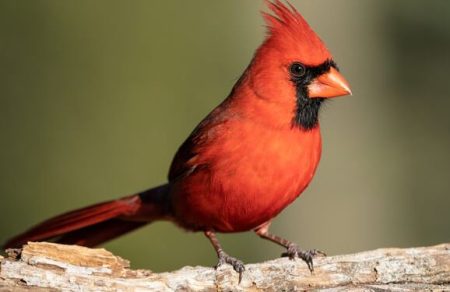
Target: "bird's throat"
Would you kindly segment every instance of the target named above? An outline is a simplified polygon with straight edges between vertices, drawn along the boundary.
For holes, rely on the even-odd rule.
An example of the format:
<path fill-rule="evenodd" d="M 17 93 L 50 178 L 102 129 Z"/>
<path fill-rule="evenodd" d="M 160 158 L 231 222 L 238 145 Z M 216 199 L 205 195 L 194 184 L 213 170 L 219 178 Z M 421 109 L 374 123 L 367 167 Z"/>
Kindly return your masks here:
<path fill-rule="evenodd" d="M 307 91 L 305 87 L 297 88 L 297 101 L 295 113 L 295 116 L 293 120 L 293 125 L 299 127 L 304 130 L 309 130 L 313 129 L 318 126 L 319 111 L 322 104 L 324 100 L 323 98 L 317 98 L 311 99 L 307 97 Z"/>

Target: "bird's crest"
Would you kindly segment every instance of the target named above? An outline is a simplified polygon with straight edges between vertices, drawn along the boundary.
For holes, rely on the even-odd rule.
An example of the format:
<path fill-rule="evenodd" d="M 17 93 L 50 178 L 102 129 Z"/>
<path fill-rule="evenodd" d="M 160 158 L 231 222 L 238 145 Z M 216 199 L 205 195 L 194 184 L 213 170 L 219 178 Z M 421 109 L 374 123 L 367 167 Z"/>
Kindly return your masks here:
<path fill-rule="evenodd" d="M 298 51 L 301 55 L 305 54 L 309 55 L 308 61 L 312 63 L 322 63 L 327 59 L 331 59 L 331 55 L 321 40 L 298 11 L 288 2 L 287 3 L 288 7 L 279 0 L 272 1 L 266 0 L 266 4 L 273 14 L 262 12 L 264 18 L 268 28 L 268 41 L 272 41 L 282 46 L 289 47 L 292 47 L 289 49 Z"/>

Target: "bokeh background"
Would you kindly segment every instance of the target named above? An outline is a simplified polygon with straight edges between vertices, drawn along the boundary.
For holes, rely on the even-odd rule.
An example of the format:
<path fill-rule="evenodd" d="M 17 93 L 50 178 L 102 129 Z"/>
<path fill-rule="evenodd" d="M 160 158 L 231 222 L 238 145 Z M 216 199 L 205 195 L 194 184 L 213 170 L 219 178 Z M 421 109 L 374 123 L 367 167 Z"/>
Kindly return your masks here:
<path fill-rule="evenodd" d="M 164 182 L 173 154 L 197 123 L 224 98 L 249 62 L 254 51 L 264 38 L 265 30 L 259 11 L 265 9 L 262 1 L 185 1 L 181 0 L 159 1 L 27 1 L 1 0 L 0 8 L 0 242 L 35 223 L 60 212 L 139 191 Z M 332 0 L 292 1 L 326 42 L 352 87 L 354 96 L 334 100 L 321 112 L 324 144 L 322 161 L 314 181 L 303 195 L 274 221 L 273 232 L 298 242 L 304 248 L 321 248 L 330 254 L 347 253 L 380 247 L 429 245 L 450 241 L 450 1 Z M 187 265 L 215 265 L 216 259 L 212 248 L 202 234 L 187 233 L 168 223 L 153 224 L 105 245 L 108 249 L 132 261 L 133 267 L 143 267 L 158 271 L 171 270 Z M 249 233 L 219 236 L 229 253 L 250 263 L 277 257 L 281 252 L 280 248 Z"/>

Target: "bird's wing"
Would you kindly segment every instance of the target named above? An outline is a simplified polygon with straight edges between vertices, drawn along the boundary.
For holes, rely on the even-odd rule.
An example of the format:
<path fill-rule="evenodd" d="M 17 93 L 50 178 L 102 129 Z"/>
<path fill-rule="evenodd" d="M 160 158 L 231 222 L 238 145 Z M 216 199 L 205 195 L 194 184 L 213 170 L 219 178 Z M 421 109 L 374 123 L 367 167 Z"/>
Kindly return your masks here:
<path fill-rule="evenodd" d="M 208 115 L 194 130 L 177 151 L 171 165 L 168 176 L 169 182 L 188 174 L 200 167 L 207 166 L 207 162 L 202 159 L 198 159 L 202 156 L 203 151 L 214 143 L 220 143 L 222 129 L 230 119 L 235 118 L 227 112 L 228 104 L 227 99 Z"/>

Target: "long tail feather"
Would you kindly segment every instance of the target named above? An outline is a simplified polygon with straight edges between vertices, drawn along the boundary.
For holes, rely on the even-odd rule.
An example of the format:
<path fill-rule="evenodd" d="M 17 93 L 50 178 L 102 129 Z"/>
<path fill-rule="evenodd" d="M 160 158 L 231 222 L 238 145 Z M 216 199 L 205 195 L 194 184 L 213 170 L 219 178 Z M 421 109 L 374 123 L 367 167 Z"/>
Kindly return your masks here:
<path fill-rule="evenodd" d="M 89 246 L 93 246 L 114 238 L 133 230 L 159 218 L 167 217 L 166 199 L 167 185 L 163 185 L 138 194 L 122 198 L 117 200 L 105 202 L 68 212 L 49 219 L 39 224 L 25 232 L 16 236 L 8 241 L 4 246 L 5 248 L 18 247 L 29 241 L 38 241 L 51 240 L 57 242 L 70 243 Z"/>

